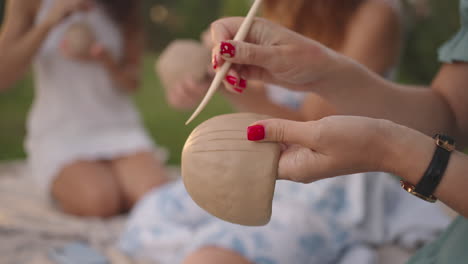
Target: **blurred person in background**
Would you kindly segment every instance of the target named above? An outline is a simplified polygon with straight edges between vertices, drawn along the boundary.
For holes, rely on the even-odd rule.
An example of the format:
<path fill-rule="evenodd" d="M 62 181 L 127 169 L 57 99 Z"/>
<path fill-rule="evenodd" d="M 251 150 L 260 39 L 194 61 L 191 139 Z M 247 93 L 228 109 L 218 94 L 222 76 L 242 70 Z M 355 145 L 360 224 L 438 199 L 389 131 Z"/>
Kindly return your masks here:
<path fill-rule="evenodd" d="M 360 0 L 342 1 L 316 0 L 312 1 L 302 0 L 291 1 L 273 0 L 267 0 L 264 5 L 263 16 L 268 19 L 315 40 L 339 52 L 360 62 L 373 71 L 388 78 L 392 78 L 399 60 L 402 44 L 402 25 L 400 5 L 399 0 Z M 276 117 L 299 121 L 316 120 L 335 113 L 335 109 L 319 96 L 313 93 L 302 93 L 292 92 L 275 85 L 260 83 L 256 83 L 246 86 L 244 81 L 239 80 L 239 91 L 247 96 L 238 96 L 226 93 L 229 99 L 239 111 L 251 111 Z"/>
<path fill-rule="evenodd" d="M 399 0 L 352 0 L 348 1 L 328 0 L 316 0 L 312 1 L 304 0 L 285 1 L 279 0 L 264 0 L 262 16 L 266 18 L 313 39 L 337 51 L 358 61 L 380 75 L 392 78 L 400 56 L 403 34 L 400 4 Z M 292 92 L 278 86 L 262 83 L 250 82 L 247 88 L 246 81 L 231 73 L 225 78 L 237 87 L 231 90 L 235 94 L 223 93 L 237 110 L 252 112 L 293 120 L 316 120 L 335 113 L 334 108 L 315 93 L 306 93 Z M 190 109 L 197 105 L 208 89 L 209 83 L 197 83 L 189 76 L 173 87 L 167 89 L 168 102 L 176 109 Z M 212 47 L 209 32 L 205 32 L 202 38 L 208 49 Z M 239 93 L 246 96 L 237 96 Z M 220 59 L 215 57 L 214 61 Z"/>
<path fill-rule="evenodd" d="M 138 113 L 129 95 L 139 88 L 139 71 L 143 40 L 138 14 L 140 1 L 124 0 L 115 1 L 107 0 L 8 0 L 5 19 L 0 36 L 0 90 L 7 89 L 24 76 L 33 64 L 35 83 L 35 98 L 28 119 L 25 146 L 32 175 L 42 191 L 51 195 L 64 211 L 73 215 L 95 217 L 108 217 L 127 211 L 150 189 L 167 181 L 162 162 L 154 155 L 155 147 L 144 129 Z M 85 24 L 93 31 L 94 42 L 85 53 L 78 56 L 70 52 L 70 40 L 63 40 L 68 28 L 78 23 Z"/>

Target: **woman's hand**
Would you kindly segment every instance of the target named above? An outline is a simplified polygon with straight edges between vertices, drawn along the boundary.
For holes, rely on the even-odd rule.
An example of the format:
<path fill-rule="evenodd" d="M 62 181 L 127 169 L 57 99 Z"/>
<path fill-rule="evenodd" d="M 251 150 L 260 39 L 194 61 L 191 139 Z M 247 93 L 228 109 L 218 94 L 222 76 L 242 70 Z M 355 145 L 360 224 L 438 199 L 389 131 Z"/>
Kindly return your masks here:
<path fill-rule="evenodd" d="M 71 14 L 76 11 L 86 11 L 93 7 L 93 1 L 89 0 L 54 0 L 53 6 L 48 13 L 46 17 L 45 22 L 49 25 L 55 25 L 61 22 L 65 18 Z"/>
<path fill-rule="evenodd" d="M 97 43 L 92 46 L 90 53 L 90 57 L 91 59 L 100 63 L 107 69 L 110 75 L 120 88 L 125 91 L 130 92 L 135 92 L 139 88 L 140 84 L 140 71 L 138 65 L 123 65 L 117 62 L 108 50 L 102 45 Z"/>
<path fill-rule="evenodd" d="M 179 81 L 173 84 L 166 84 L 166 96 L 169 104 L 173 107 L 180 110 L 191 110 L 197 106 L 201 101 L 206 94 L 211 83 L 215 75 L 214 69 L 209 65 L 206 70 L 205 78 L 201 79 L 195 78 L 190 74 L 182 77 Z"/>
<path fill-rule="evenodd" d="M 361 117 L 341 116 L 331 116 L 318 121 L 304 122 L 296 122 L 276 119 L 261 121 L 254 124 L 248 129 L 248 138 L 252 141 L 280 142 L 284 145 L 279 165 L 279 178 L 299 182 L 308 183 L 331 177 L 362 172 L 377 171 L 395 172 L 400 169 L 394 165 L 395 159 L 403 157 L 406 153 L 393 154 L 392 148 L 395 142 L 407 142 L 409 146 L 414 142 L 408 143 L 407 138 L 417 136 L 425 138 L 422 134 L 405 128 L 388 121 Z M 428 146 L 433 147 L 430 138 Z M 429 157 L 432 150 L 428 150 Z M 428 163 L 423 162 L 424 166 Z"/>
<path fill-rule="evenodd" d="M 214 45 L 213 40 L 210 29 L 207 29 L 201 33 L 200 38 L 201 42 L 206 48 L 211 49 L 212 49 Z"/>
<path fill-rule="evenodd" d="M 225 18 L 213 23 L 211 28 L 213 41 L 215 45 L 213 52 L 213 59 L 220 67 L 226 60 L 236 64 L 229 74 L 239 79 L 259 80 L 280 85 L 297 90 L 308 90 L 313 85 L 325 80 L 333 80 L 334 73 L 341 72 L 346 60 L 343 56 L 308 38 L 266 20 L 257 18 L 252 25 L 245 42 L 232 41 L 244 18 Z M 233 88 L 237 84 L 233 85 L 225 81 L 226 86 Z"/>
<path fill-rule="evenodd" d="M 331 177 L 363 172 L 376 171 L 389 172 L 399 176 L 406 181 L 416 186 L 421 180 L 433 157 L 436 146 L 435 142 L 432 138 L 414 130 L 388 121 L 361 117 L 341 116 L 331 116 L 318 121 L 308 122 L 297 122 L 275 119 L 256 122 L 248 130 L 248 139 L 254 141 L 280 142 L 284 146 L 279 163 L 279 178 L 304 183 L 308 183 Z M 446 170 L 441 182 L 433 194 L 450 207 L 464 216 L 468 218 L 468 194 L 466 190 L 468 186 L 468 156 L 455 150 L 451 156 Z"/>
<path fill-rule="evenodd" d="M 190 110 L 197 106 L 200 102 L 206 93 L 209 87 L 210 83 L 208 78 L 201 82 L 195 81 L 192 77 L 188 77 L 181 80 L 173 86 L 166 89 L 168 103 L 173 107 L 180 110 Z"/>

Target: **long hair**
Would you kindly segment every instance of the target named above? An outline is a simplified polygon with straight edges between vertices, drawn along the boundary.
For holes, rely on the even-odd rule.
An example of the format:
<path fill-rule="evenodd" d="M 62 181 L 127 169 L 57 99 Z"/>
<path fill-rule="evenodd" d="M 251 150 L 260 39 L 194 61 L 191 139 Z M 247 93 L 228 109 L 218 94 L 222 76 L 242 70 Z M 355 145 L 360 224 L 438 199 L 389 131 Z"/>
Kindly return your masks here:
<path fill-rule="evenodd" d="M 116 23 L 122 26 L 126 29 L 130 30 L 140 25 L 139 15 L 141 0 L 98 0 L 107 10 L 109 14 L 114 20 Z"/>
<path fill-rule="evenodd" d="M 301 34 L 314 39 L 331 48 L 336 49 L 341 48 L 346 34 L 348 24 L 360 6 L 366 0 L 266 0 L 263 7 L 263 16 L 266 18 L 282 25 Z"/>

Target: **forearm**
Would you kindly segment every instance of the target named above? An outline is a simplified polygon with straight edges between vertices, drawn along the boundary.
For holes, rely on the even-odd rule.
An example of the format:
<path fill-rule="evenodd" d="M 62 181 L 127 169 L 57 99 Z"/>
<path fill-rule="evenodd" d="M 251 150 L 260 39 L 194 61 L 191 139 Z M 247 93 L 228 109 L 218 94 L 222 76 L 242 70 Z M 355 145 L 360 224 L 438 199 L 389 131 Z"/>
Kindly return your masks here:
<path fill-rule="evenodd" d="M 299 121 L 305 121 L 304 117 L 299 111 L 283 106 L 273 103 L 267 96 L 264 92 L 254 91 L 247 89 L 243 95 L 237 95 L 223 90 L 223 94 L 234 107 L 237 111 L 242 112 L 253 112 L 259 114 L 267 115 L 276 118 L 278 118 Z"/>
<path fill-rule="evenodd" d="M 117 88 L 122 91 L 129 93 L 134 93 L 140 88 L 141 80 L 139 67 L 136 67 L 132 65 L 126 67 L 121 65 L 120 68 L 115 70 L 116 71 L 111 71 L 111 77 L 115 83 Z"/>
<path fill-rule="evenodd" d="M 417 130 L 431 136 L 437 133 L 446 133 L 455 137 L 459 135 L 455 123 L 455 119 L 449 106 L 439 94 L 431 89 L 423 87 L 413 87 L 400 85 L 387 81 L 363 67 L 359 66 L 353 62 L 347 62 L 349 65 L 342 69 L 340 78 L 333 78 L 333 80 L 325 85 L 317 85 L 320 87 L 317 91 L 320 95 L 334 106 L 338 114 L 364 116 L 390 120 Z"/>
<path fill-rule="evenodd" d="M 132 60 L 125 59 L 117 61 L 110 52 L 101 46 L 98 53 L 94 55 L 96 60 L 106 69 L 112 81 L 114 82 L 116 89 L 126 92 L 135 92 L 139 88 L 141 80 L 141 76 L 140 75 L 141 71 L 139 63 L 139 58 L 134 57 Z"/>
<path fill-rule="evenodd" d="M 396 125 L 392 125 L 391 134 L 387 134 L 387 138 L 383 141 L 385 146 L 386 152 L 382 155 L 383 159 L 384 169 L 397 175 L 414 185 L 419 182 L 430 163 L 436 147 L 433 139 L 418 132 L 402 126 Z M 450 158 L 447 169 L 434 195 L 454 210 L 468 218 L 468 192 L 466 192 L 468 185 L 468 156 L 460 152 L 455 151 Z"/>
<path fill-rule="evenodd" d="M 48 23 L 43 23 L 35 26 L 20 39 L 16 41 L 3 39 L 0 40 L 0 62 L 0 74 L 1 78 L 0 85 L 0 91 L 9 88 L 16 81 L 22 77 L 28 69 L 34 57 L 37 53 L 52 27 L 52 25 Z"/>
<path fill-rule="evenodd" d="M 141 71 L 143 54 L 144 46 L 144 35 L 140 28 L 134 28 L 125 34 L 125 53 L 123 58 L 120 62 L 115 64 L 115 67 L 110 67 L 111 74 L 120 87 L 127 92 L 135 92 L 139 89 L 141 82 Z"/>

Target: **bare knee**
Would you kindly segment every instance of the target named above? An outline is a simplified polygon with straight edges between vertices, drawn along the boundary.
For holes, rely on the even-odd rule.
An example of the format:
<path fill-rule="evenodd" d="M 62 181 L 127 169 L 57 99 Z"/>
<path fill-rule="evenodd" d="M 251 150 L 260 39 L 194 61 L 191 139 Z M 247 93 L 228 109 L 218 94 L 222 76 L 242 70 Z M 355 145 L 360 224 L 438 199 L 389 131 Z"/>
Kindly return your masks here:
<path fill-rule="evenodd" d="M 153 154 L 148 152 L 143 152 L 133 155 L 119 158 L 112 161 L 111 163 L 120 185 L 128 208 L 130 208 L 151 190 L 157 187 L 162 186 L 169 182 L 164 165 L 159 160 L 155 158 Z"/>
<path fill-rule="evenodd" d="M 96 165 L 83 164 L 81 167 L 71 166 L 62 172 L 53 183 L 52 188 L 52 194 L 63 211 L 72 215 L 88 217 L 99 217 L 103 218 L 118 215 L 122 210 L 122 200 L 120 190 L 118 185 L 113 178 L 112 174 L 103 167 Z"/>
<path fill-rule="evenodd" d="M 221 248 L 219 247 L 211 246 L 209 247 L 205 247 L 198 250 L 190 255 L 184 260 L 183 264 L 217 264 L 221 263 L 226 264 L 253 264 L 249 260 L 237 253 L 231 250 Z"/>
<path fill-rule="evenodd" d="M 79 197 L 69 197 L 66 199 L 79 199 L 76 202 L 60 203 L 63 210 L 68 213 L 79 216 L 90 217 L 97 217 L 104 218 L 111 217 L 117 215 L 121 213 L 122 209 L 121 201 L 117 190 L 111 191 L 105 191 L 94 188 L 82 192 L 82 195 Z"/>

